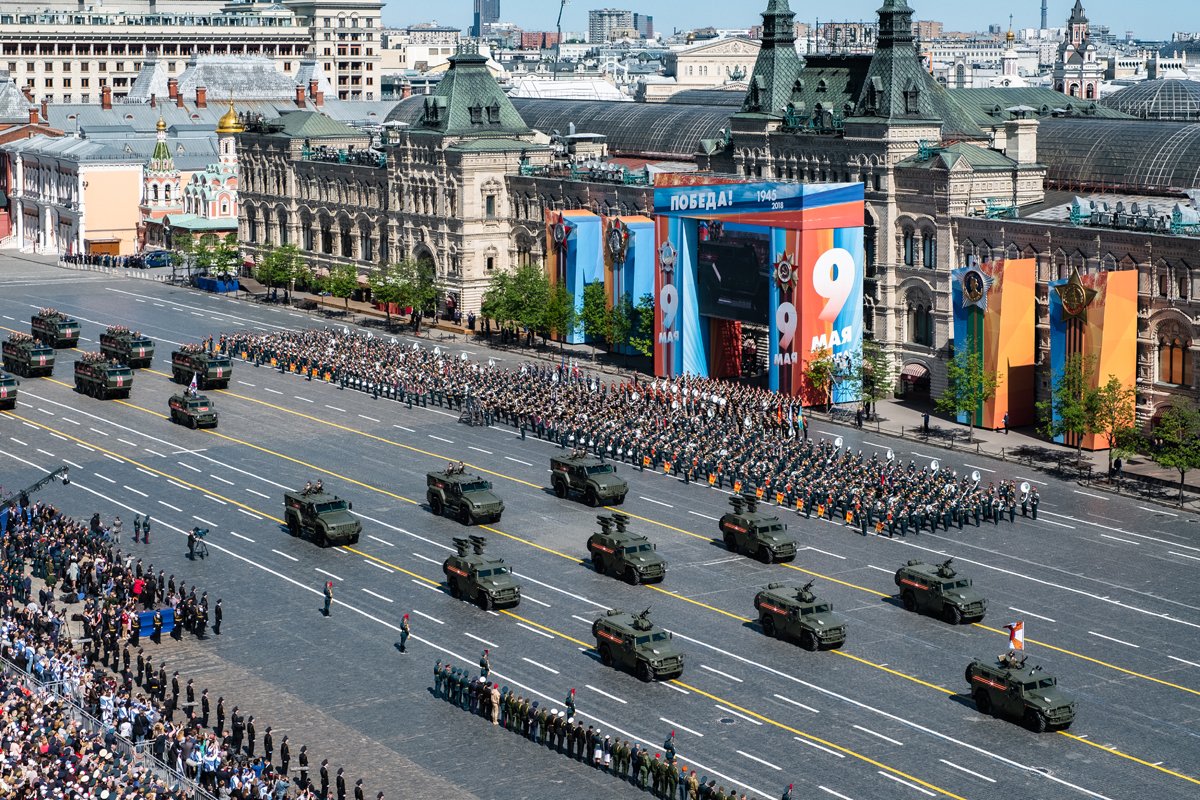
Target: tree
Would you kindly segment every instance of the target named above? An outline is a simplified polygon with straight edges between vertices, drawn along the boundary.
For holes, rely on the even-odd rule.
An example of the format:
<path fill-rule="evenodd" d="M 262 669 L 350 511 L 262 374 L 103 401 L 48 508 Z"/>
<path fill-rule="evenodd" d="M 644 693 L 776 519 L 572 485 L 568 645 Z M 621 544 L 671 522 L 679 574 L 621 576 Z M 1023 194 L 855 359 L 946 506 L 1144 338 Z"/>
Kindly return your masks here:
<path fill-rule="evenodd" d="M 542 319 L 539 329 L 544 338 L 552 333 L 560 339 L 560 350 L 566 338 L 578 328 L 579 322 L 579 317 L 575 306 L 574 299 L 564 285 L 557 284 L 550 288 L 548 301 L 544 307 Z"/>
<path fill-rule="evenodd" d="M 1072 354 L 1066 358 L 1062 372 L 1055 379 L 1050 398 L 1036 404 L 1042 423 L 1040 431 L 1050 439 L 1062 436 L 1069 443 L 1073 438 L 1077 448 L 1077 453 L 1081 452 L 1083 435 L 1089 432 L 1089 401 L 1088 378 L 1094 369 L 1095 357 Z"/>
<path fill-rule="evenodd" d="M 329 275 L 322 281 L 323 287 L 332 296 L 344 299 L 346 308 L 348 311 L 348 300 L 359 285 L 357 268 L 351 264 L 339 264 L 332 266 L 329 270 Z"/>
<path fill-rule="evenodd" d="M 956 415 L 966 413 L 970 429 L 974 428 L 979 410 L 983 404 L 994 397 L 1001 378 L 997 373 L 985 371 L 981 354 L 966 350 L 957 352 L 954 357 L 947 365 L 948 388 L 936 399 L 936 408 L 941 412 Z"/>
<path fill-rule="evenodd" d="M 834 359 L 832 350 L 826 346 L 813 350 L 812 357 L 805 366 L 804 375 L 811 389 L 824 400 L 828 411 L 832 403 L 832 389 L 838 373 L 838 367 Z"/>
<path fill-rule="evenodd" d="M 509 272 L 500 272 L 493 279 L 491 285 L 483 295 L 480 313 L 485 320 L 495 321 L 499 326 L 512 319 L 512 313 L 508 305 L 512 292 L 513 274 Z"/>
<path fill-rule="evenodd" d="M 268 250 L 257 265 L 255 272 L 255 279 L 269 288 L 284 287 L 286 292 L 292 281 L 300 277 L 304 267 L 304 263 L 300 250 L 294 245 L 286 244 Z"/>
<path fill-rule="evenodd" d="M 654 299 L 652 294 L 646 293 L 641 296 L 632 308 L 629 343 L 641 356 L 648 357 L 653 356 L 654 340 Z"/>
<path fill-rule="evenodd" d="M 1183 504 L 1185 479 L 1187 472 L 1200 466 L 1200 411 L 1189 399 L 1181 398 L 1161 415 L 1153 430 L 1153 435 L 1156 442 L 1151 458 L 1160 466 L 1178 471 L 1180 476 L 1179 491 L 1179 505 Z"/>
<path fill-rule="evenodd" d="M 1134 387 L 1125 385 L 1117 376 L 1110 374 L 1105 383 L 1089 392 L 1088 400 L 1089 422 L 1089 432 L 1106 437 L 1109 445 L 1108 456 L 1108 471 L 1111 475 L 1114 457 L 1122 452 L 1129 453 L 1135 449 L 1138 437 L 1136 414 L 1136 391 Z"/>
<path fill-rule="evenodd" d="M 544 315 L 544 310 L 550 296 L 550 281 L 544 270 L 537 264 L 528 264 L 520 267 L 514 272 L 506 302 L 511 314 L 510 321 L 530 330 L 535 330 L 541 325 Z"/>
<path fill-rule="evenodd" d="M 592 347 L 593 361 L 595 358 L 595 341 L 598 339 L 608 341 L 610 334 L 610 320 L 604 283 L 598 281 L 585 284 L 583 293 L 580 320 L 584 333 Z"/>
<path fill-rule="evenodd" d="M 636 312 L 630 294 L 623 294 L 608 311 L 609 319 L 608 323 L 610 346 L 627 348 L 630 342 L 630 337 L 636 317 Z M 627 350 L 622 349 L 623 360 L 627 361 Z"/>
<path fill-rule="evenodd" d="M 391 305 L 396 304 L 402 304 L 404 300 L 404 289 L 399 280 L 397 265 L 385 265 L 373 271 L 368 276 L 368 282 L 372 292 L 372 298 L 377 302 L 383 304 L 386 317 L 386 325 L 390 328 L 392 323 L 391 316 Z"/>
<path fill-rule="evenodd" d="M 229 233 L 224 237 L 216 239 L 211 246 L 211 270 L 223 278 L 237 273 L 240 259 L 240 250 L 235 232 Z"/>
<path fill-rule="evenodd" d="M 864 339 L 861 354 L 856 355 L 851 361 L 843 379 L 844 383 L 857 389 L 861 400 L 868 413 L 872 412 L 876 403 L 891 396 L 893 391 L 892 378 L 892 360 L 880 344 L 872 339 Z"/>

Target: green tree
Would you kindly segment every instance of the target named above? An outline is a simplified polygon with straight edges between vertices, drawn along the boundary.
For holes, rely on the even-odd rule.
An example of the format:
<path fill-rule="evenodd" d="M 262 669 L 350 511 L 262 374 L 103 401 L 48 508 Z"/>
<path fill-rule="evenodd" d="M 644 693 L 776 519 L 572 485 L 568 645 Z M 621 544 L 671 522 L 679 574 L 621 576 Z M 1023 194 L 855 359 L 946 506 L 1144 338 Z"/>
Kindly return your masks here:
<path fill-rule="evenodd" d="M 587 338 L 592 348 L 592 356 L 595 360 L 596 340 L 608 341 L 610 334 L 610 319 L 605 288 L 602 282 L 597 281 L 585 284 L 582 299 L 580 319 L 584 334 Z"/>
<path fill-rule="evenodd" d="M 579 320 L 573 297 L 563 284 L 557 284 L 550 288 L 548 301 L 544 307 L 542 320 L 539 329 L 544 339 L 552 334 L 559 338 L 561 350 L 566 338 L 578 328 Z"/>
<path fill-rule="evenodd" d="M 509 321 L 527 329 L 536 330 L 542 323 L 545 308 L 550 296 L 550 283 L 548 277 L 540 266 L 535 264 L 528 264 L 520 267 L 515 271 L 510 285 L 506 304 L 511 315 Z"/>
<path fill-rule="evenodd" d="M 812 353 L 812 358 L 805 364 L 804 375 L 810 388 L 825 401 L 827 410 L 831 407 L 832 399 L 832 390 L 838 374 L 838 367 L 833 356 L 832 350 L 828 346 L 815 349 Z"/>
<path fill-rule="evenodd" d="M 1072 354 L 1066 358 L 1062 371 L 1055 379 L 1049 400 L 1039 401 L 1036 405 L 1042 423 L 1039 430 L 1050 439 L 1062 436 L 1069 443 L 1073 440 L 1077 448 L 1077 453 L 1081 452 L 1083 435 L 1089 432 L 1090 423 L 1088 378 L 1094 369 L 1094 357 Z"/>
<path fill-rule="evenodd" d="M 1117 376 L 1110 374 L 1105 383 L 1089 392 L 1088 400 L 1089 432 L 1106 437 L 1108 441 L 1108 471 L 1111 475 L 1114 457 L 1122 453 L 1130 453 L 1135 449 L 1139 440 L 1136 415 L 1136 391 L 1134 387 L 1125 385 Z"/>
<path fill-rule="evenodd" d="M 857 390 L 861 401 L 868 413 L 872 412 L 877 402 L 888 398 L 893 394 L 892 375 L 892 359 L 878 342 L 871 339 L 864 339 L 861 354 L 855 355 L 846 368 L 839 382 L 846 387 Z"/>
<path fill-rule="evenodd" d="M 642 356 L 649 357 L 653 355 L 654 341 L 654 298 L 652 294 L 646 292 L 638 300 L 632 309 L 629 339 L 628 343 Z"/>
<path fill-rule="evenodd" d="M 1161 415 L 1153 430 L 1153 435 L 1156 440 L 1151 457 L 1156 463 L 1165 468 L 1178 470 L 1180 476 L 1179 491 L 1179 503 L 1182 507 L 1184 496 L 1184 484 L 1187 472 L 1200 466 L 1200 411 L 1189 399 L 1181 398 Z"/>
<path fill-rule="evenodd" d="M 936 400 L 936 408 L 941 412 L 954 415 L 967 414 L 970 429 L 975 427 L 979 410 L 983 404 L 994 397 L 1001 378 L 997 373 L 984 370 L 982 356 L 972 351 L 959 351 L 947 365 L 948 387 Z"/>
<path fill-rule="evenodd" d="M 372 298 L 377 302 L 383 304 L 386 318 L 386 325 L 390 328 L 392 323 L 391 314 L 391 305 L 404 303 L 405 290 L 399 280 L 397 265 L 384 265 L 368 274 L 368 280 L 372 293 Z"/>
<path fill-rule="evenodd" d="M 630 339 L 636 319 L 637 313 L 629 294 L 623 294 L 608 311 L 609 319 L 608 325 L 610 342 L 611 347 L 622 347 L 623 360 L 627 362 L 628 357 L 626 348 L 630 345 Z"/>
<path fill-rule="evenodd" d="M 329 275 L 322 282 L 323 289 L 333 296 L 343 299 L 347 310 L 349 298 L 359 286 L 357 268 L 351 264 L 340 264 L 332 266 L 329 270 Z"/>
<path fill-rule="evenodd" d="M 268 249 L 258 264 L 255 271 L 255 278 L 261 283 L 269 288 L 283 287 L 287 292 L 292 281 L 297 279 L 301 274 L 304 268 L 304 262 L 300 251 L 295 245 L 288 244 Z"/>
<path fill-rule="evenodd" d="M 230 233 L 223 237 L 217 238 L 211 248 L 211 271 L 219 276 L 226 277 L 237 274 L 241 256 L 236 234 Z"/>
<path fill-rule="evenodd" d="M 480 314 L 486 320 L 494 321 L 501 327 L 506 323 L 512 320 L 512 311 L 509 307 L 509 303 L 512 296 L 513 273 L 507 272 L 499 272 L 493 279 L 490 286 L 482 298 Z"/>

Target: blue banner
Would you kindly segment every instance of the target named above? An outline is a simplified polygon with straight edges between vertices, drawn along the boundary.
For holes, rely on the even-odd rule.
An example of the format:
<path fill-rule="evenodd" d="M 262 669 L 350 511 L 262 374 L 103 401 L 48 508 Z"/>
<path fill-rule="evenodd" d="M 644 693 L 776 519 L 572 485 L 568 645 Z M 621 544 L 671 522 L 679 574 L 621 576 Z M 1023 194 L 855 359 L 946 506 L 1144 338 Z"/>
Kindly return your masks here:
<path fill-rule="evenodd" d="M 811 195 L 819 195 L 813 198 L 821 206 L 862 200 L 862 188 L 860 184 L 833 185 L 818 184 L 820 191 L 814 191 L 814 185 L 773 182 L 745 183 L 655 188 L 654 193 L 654 212 L 661 214 L 690 214 L 701 215 L 706 212 L 718 212 L 722 214 L 799 210 L 809 207 L 805 200 Z"/>

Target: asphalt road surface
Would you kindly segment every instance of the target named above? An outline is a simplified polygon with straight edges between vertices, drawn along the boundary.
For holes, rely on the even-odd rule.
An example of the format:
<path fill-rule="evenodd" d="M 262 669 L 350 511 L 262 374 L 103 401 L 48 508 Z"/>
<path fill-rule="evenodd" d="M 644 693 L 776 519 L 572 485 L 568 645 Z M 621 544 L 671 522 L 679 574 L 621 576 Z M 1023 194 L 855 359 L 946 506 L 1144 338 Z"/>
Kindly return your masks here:
<path fill-rule="evenodd" d="M 53 378 L 22 380 L 19 407 L 0 416 L 0 481 L 12 489 L 63 463 L 72 466 L 72 484 L 45 489 L 42 496 L 79 517 L 151 515 L 156 536 L 142 557 L 224 599 L 226 633 L 205 646 L 471 793 L 494 798 L 550 798 L 584 785 L 631 798 L 637 791 L 432 699 L 430 688 L 434 659 L 474 668 L 485 646 L 499 683 L 554 707 L 573 686 L 584 724 L 656 747 L 674 729 L 681 763 L 759 798 L 775 797 L 791 782 L 797 798 L 1133 798 L 1193 800 L 1200 795 L 1200 542 L 1195 519 L 987 459 L 818 423 L 810 432 L 926 465 L 935 456 L 948 469 L 1035 481 L 1043 498 L 1038 519 L 891 540 L 781 511 L 801 546 L 793 564 L 768 566 L 725 551 L 716 524 L 729 493 L 620 465 L 631 489 L 623 510 L 670 563 L 664 584 L 634 587 L 592 572 L 585 545 L 598 511 L 553 497 L 546 474 L 553 445 L 500 428 L 469 428 L 444 409 L 414 408 L 236 361 L 229 390 L 209 392 L 221 413 L 219 429 L 192 432 L 166 418 L 172 345 L 242 328 L 265 330 L 326 324 L 305 315 L 143 281 L 70 271 L 0 258 L 0 333 L 29 330 L 29 314 L 49 304 L 81 320 L 83 349 L 96 349 L 104 326 L 119 322 L 139 329 L 158 343 L 154 366 L 138 371 L 129 401 L 96 401 L 73 392 L 70 351 L 61 351 Z M 479 529 L 520 578 L 525 599 L 511 611 L 486 612 L 445 592 L 441 564 L 464 527 L 431 514 L 424 502 L 424 474 L 453 458 L 488 476 L 507 505 L 502 521 Z M 962 673 L 972 657 L 991 659 L 1008 648 L 1004 624 L 1024 619 L 1030 661 L 1042 665 L 1079 704 L 1070 730 L 1039 735 L 976 711 Z M 676 681 L 649 684 L 602 666 L 592 648 L 591 621 L 609 607 L 651 611 L 687 657 L 686 672 Z M 753 595 L 770 581 L 801 584 L 815 577 L 814 587 L 849 622 L 848 641 L 840 651 L 813 653 L 764 636 L 754 619 Z M 950 556 L 989 600 L 988 616 L 979 624 L 956 627 L 902 610 L 895 595 L 894 570 L 908 559 L 942 560 Z M 365 528 L 357 546 L 322 549 L 282 530 L 282 492 L 316 479 L 352 502 Z M 209 560 L 189 563 L 183 537 L 194 524 L 211 528 Z M 407 655 L 393 648 L 404 612 L 414 625 Z M 466 352 L 518 367 L 521 356 L 472 346 Z M 333 614 L 322 617 L 320 590 L 327 579 L 336 586 Z"/>

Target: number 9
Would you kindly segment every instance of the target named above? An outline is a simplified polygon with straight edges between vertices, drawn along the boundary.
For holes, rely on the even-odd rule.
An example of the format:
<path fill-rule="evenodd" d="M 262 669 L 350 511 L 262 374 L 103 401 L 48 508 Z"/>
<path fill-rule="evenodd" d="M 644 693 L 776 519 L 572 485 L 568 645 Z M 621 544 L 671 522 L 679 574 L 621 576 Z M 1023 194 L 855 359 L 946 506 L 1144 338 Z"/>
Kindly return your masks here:
<path fill-rule="evenodd" d="M 783 302 L 778 307 L 776 313 L 776 325 L 779 332 L 779 351 L 786 351 L 790 349 L 797 329 L 798 316 L 794 305 L 790 302 Z"/>
<path fill-rule="evenodd" d="M 676 317 L 678 309 L 678 292 L 676 288 L 673 284 L 667 284 L 662 287 L 660 294 L 660 304 L 662 311 L 662 330 L 667 331 L 672 330 Z"/>
<path fill-rule="evenodd" d="M 820 320 L 832 322 L 837 318 L 854 287 L 856 270 L 852 253 L 843 248 L 833 248 L 823 253 L 817 260 L 813 268 L 813 287 L 817 294 L 829 300 L 819 315 Z"/>

